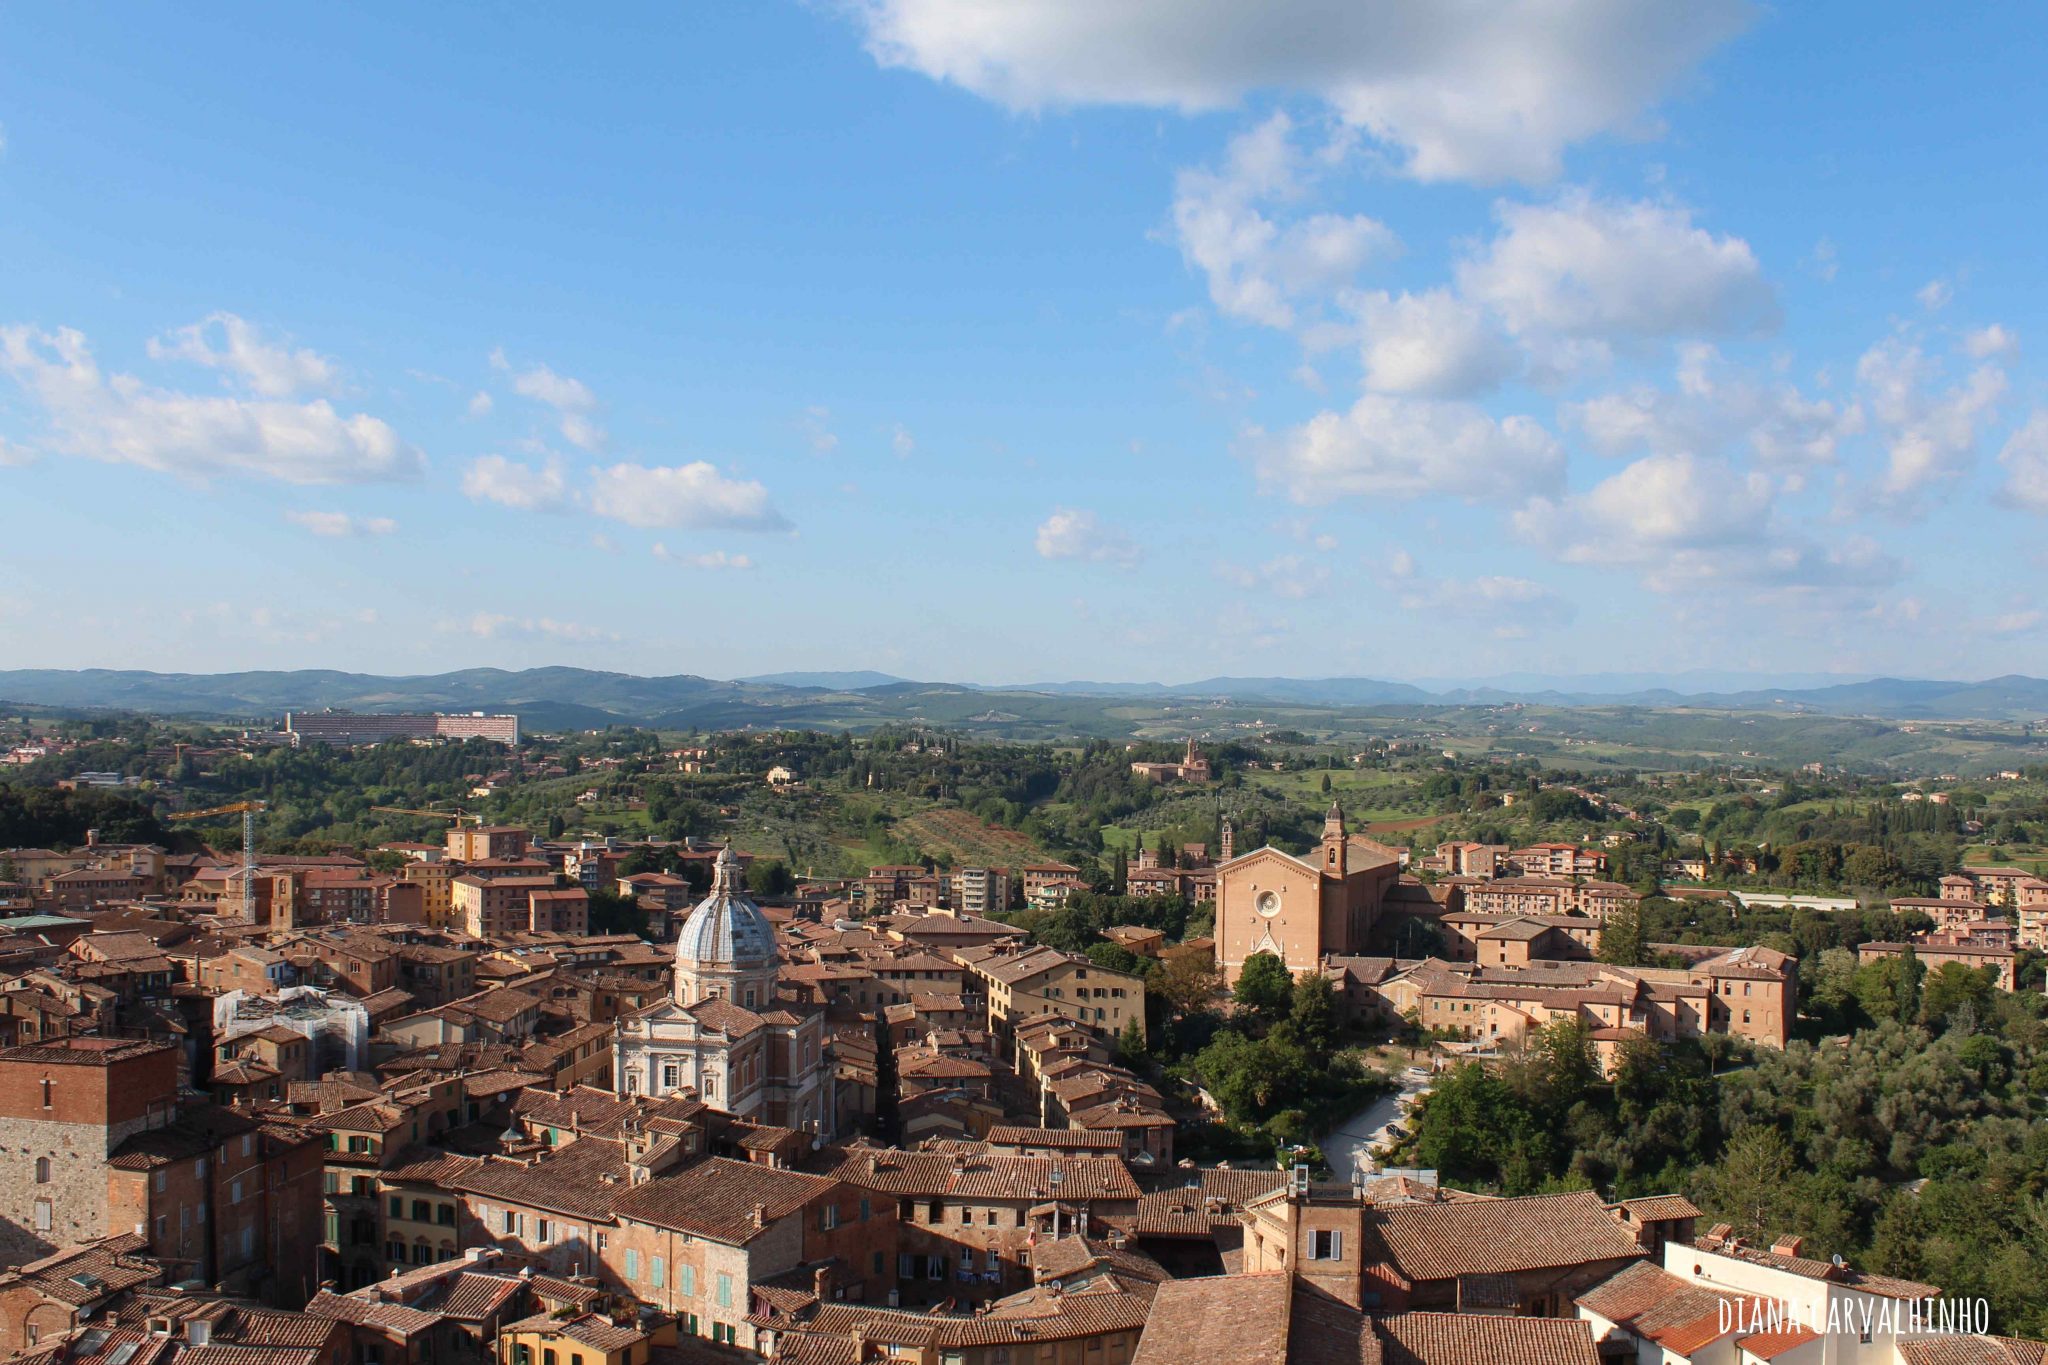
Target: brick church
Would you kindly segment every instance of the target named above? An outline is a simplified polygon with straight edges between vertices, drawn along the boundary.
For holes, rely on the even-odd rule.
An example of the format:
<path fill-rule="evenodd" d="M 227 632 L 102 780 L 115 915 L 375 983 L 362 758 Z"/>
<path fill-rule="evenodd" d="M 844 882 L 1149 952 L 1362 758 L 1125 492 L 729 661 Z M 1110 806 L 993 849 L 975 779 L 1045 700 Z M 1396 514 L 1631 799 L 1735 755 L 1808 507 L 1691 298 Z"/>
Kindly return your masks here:
<path fill-rule="evenodd" d="M 1232 857 L 1227 823 L 1224 835 L 1224 859 L 1217 869 L 1215 938 L 1218 964 L 1227 983 L 1234 983 L 1246 958 L 1262 951 L 1278 956 L 1293 973 L 1316 968 L 1328 954 L 1357 954 L 1364 950 L 1387 892 L 1399 878 L 1400 851 L 1361 835 L 1348 834 L 1341 808 L 1333 802 L 1327 816 L 1320 845 L 1311 858 L 1297 857 L 1270 846 Z"/>

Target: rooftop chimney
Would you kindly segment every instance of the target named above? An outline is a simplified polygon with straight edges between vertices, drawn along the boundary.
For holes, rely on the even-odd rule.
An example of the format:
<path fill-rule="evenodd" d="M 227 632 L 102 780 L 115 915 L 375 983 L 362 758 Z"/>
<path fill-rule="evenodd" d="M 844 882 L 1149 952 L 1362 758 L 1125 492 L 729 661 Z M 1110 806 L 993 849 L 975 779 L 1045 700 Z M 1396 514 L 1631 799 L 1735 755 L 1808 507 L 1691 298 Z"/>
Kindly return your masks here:
<path fill-rule="evenodd" d="M 1796 1235 L 1788 1235 L 1776 1240 L 1771 1249 L 1773 1254 L 1785 1257 L 1800 1257 L 1804 1242 L 1803 1237 Z"/>
<path fill-rule="evenodd" d="M 764 1228 L 768 1225 L 767 1212 L 767 1205 L 763 1203 L 756 1203 L 753 1212 L 753 1225 L 757 1228 Z"/>

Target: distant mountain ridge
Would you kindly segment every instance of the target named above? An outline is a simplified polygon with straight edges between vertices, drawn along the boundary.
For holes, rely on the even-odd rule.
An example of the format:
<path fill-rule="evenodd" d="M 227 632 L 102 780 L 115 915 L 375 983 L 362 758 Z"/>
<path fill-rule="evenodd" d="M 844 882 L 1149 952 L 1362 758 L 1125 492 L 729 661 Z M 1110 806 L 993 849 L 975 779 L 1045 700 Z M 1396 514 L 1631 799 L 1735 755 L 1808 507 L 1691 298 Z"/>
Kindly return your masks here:
<path fill-rule="evenodd" d="M 200 674 L 101 669 L 0 671 L 0 700 L 53 707 L 122 709 L 155 714 L 247 719 L 280 717 L 286 710 L 345 709 L 364 711 L 517 711 L 530 729 L 592 728 L 621 723 L 706 728 L 770 725 L 872 726 L 898 720 L 942 724 L 1003 721 L 1105 734 L 1122 732 L 1105 721 L 1111 704 L 1147 699 L 1163 702 L 1346 708 L 1530 704 L 1560 707 L 1693 708 L 1869 716 L 1900 720 L 2048 718 L 2048 680 L 2014 674 L 1981 681 L 1875 678 L 1815 687 L 1686 692 L 1663 687 L 1616 691 L 1474 687 L 1429 689 L 1414 684 L 1364 678 L 1217 677 L 1181 684 L 1070 681 L 997 687 L 908 680 L 870 670 L 789 672 L 728 681 L 687 674 L 652 677 L 560 666 L 515 671 L 485 668 L 418 676 L 383 676 L 326 669 Z"/>

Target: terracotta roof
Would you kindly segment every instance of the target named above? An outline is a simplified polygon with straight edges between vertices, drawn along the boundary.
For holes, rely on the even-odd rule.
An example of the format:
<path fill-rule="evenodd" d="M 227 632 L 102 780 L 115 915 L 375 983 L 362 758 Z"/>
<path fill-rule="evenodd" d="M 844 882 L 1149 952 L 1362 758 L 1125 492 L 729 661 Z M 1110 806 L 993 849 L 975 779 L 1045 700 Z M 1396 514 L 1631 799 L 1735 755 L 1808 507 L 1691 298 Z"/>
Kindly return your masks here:
<path fill-rule="evenodd" d="M 322 1288 L 308 1304 L 305 1310 L 310 1315 L 346 1322 L 354 1326 L 370 1327 L 408 1338 L 430 1329 L 442 1320 L 439 1315 L 398 1304 L 378 1302 L 338 1294 Z"/>
<path fill-rule="evenodd" d="M 1410 1282 L 1450 1279 L 1469 1274 L 1508 1274 L 1530 1270 L 1640 1257 L 1641 1252 L 1633 1237 L 1619 1226 L 1593 1191 L 1495 1200 L 1404 1205 L 1381 1211 L 1376 1230 L 1390 1258 Z"/>
<path fill-rule="evenodd" d="M 646 1339 L 647 1333 L 615 1325 L 605 1316 L 593 1312 L 566 1319 L 543 1313 L 508 1324 L 500 1329 L 501 1333 L 522 1332 L 561 1337 L 606 1353 L 621 1351 Z"/>
<path fill-rule="evenodd" d="M 1131 1365 L 1183 1365 L 1191 1361 L 1230 1362 L 1234 1365 L 1287 1365 L 1292 1278 L 1286 1271 L 1171 1281 L 1159 1287 Z"/>
<path fill-rule="evenodd" d="M 1409 1312 L 1372 1319 L 1372 1326 L 1381 1343 L 1385 1365 L 1493 1365 L 1497 1362 L 1512 1362 L 1516 1365 L 1598 1365 L 1600 1358 L 1588 1323 L 1577 1319 L 1424 1312 Z"/>
<path fill-rule="evenodd" d="M 596 1220 L 608 1220 L 632 1187 L 627 1184 L 629 1173 L 623 1145 L 605 1138 L 585 1137 L 549 1152 L 533 1162 L 494 1157 L 453 1176 L 449 1186 L 496 1200 Z"/>
<path fill-rule="evenodd" d="M 1896 1349 L 1903 1365 L 2041 1365 L 2048 1357 L 2048 1344 L 2011 1338 L 1987 1336 L 1948 1336 L 1898 1343 Z"/>
<path fill-rule="evenodd" d="M 69 1247 L 50 1255 L 0 1273 L 0 1290 L 26 1284 L 45 1297 L 78 1306 L 94 1303 L 114 1293 L 147 1283 L 164 1273 L 161 1266 L 146 1255 L 150 1241 L 146 1237 L 130 1233 Z"/>
<path fill-rule="evenodd" d="M 909 1151 L 890 1149 L 847 1149 L 844 1159 L 827 1174 L 856 1185 L 898 1195 L 944 1196 L 967 1199 L 1047 1200 L 1057 1192 L 1060 1199 L 1076 1203 L 1089 1200 L 1137 1201 L 1141 1192 L 1122 1161 L 1111 1157 L 1037 1158 L 984 1153 Z M 1051 1178 L 1056 1169 L 1063 1177 L 1056 1186 Z"/>
<path fill-rule="evenodd" d="M 804 1207 L 811 1199 L 831 1191 L 835 1182 L 827 1178 L 721 1158 L 710 1158 L 673 1174 L 656 1177 L 628 1190 L 615 1203 L 616 1216 L 740 1246 L 753 1239 L 776 1221 Z"/>

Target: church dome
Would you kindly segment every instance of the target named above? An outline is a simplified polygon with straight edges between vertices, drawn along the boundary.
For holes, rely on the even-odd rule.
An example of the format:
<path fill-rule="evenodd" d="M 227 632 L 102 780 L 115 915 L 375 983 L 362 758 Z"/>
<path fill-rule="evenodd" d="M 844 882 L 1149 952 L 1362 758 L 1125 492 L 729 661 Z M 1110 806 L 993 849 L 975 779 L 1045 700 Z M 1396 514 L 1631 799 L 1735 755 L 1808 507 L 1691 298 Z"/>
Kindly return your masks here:
<path fill-rule="evenodd" d="M 773 962 L 776 950 L 772 928 L 761 912 L 746 895 L 741 884 L 738 859 L 729 846 L 721 851 L 716 861 L 711 893 L 692 910 L 680 929 L 676 947 L 678 966 L 747 968 Z"/>

